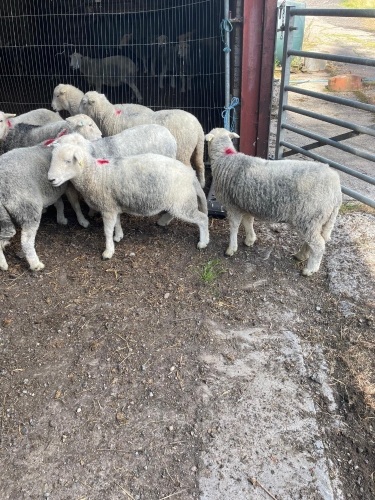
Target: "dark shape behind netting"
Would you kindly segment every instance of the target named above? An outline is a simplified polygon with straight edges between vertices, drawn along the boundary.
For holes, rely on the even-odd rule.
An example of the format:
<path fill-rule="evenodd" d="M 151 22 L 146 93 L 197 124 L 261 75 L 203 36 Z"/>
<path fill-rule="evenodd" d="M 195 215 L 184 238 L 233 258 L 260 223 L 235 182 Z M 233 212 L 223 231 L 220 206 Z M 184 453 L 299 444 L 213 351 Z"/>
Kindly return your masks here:
<path fill-rule="evenodd" d="M 70 0 L 64 1 L 3 0 L 0 10 L 0 109 L 9 112 L 21 113 L 39 107 L 50 107 L 54 87 L 60 83 L 69 83 L 78 87 L 83 91 L 94 90 L 93 79 L 86 76 L 99 71 L 108 73 L 110 84 L 104 83 L 101 90 L 112 103 L 137 102 L 139 95 L 127 84 L 119 73 L 118 64 L 105 64 L 105 71 L 99 59 L 118 56 L 128 59 L 135 65 L 134 79 L 135 85 L 143 99 L 142 103 L 156 110 L 168 108 L 180 108 L 191 112 L 200 120 L 205 130 L 222 125 L 221 113 L 224 105 L 224 56 L 219 27 L 223 14 L 223 0 L 160 0 L 98 1 L 92 0 L 84 2 Z M 86 61 L 85 76 L 80 69 L 74 70 L 70 65 L 74 51 L 93 61 Z"/>

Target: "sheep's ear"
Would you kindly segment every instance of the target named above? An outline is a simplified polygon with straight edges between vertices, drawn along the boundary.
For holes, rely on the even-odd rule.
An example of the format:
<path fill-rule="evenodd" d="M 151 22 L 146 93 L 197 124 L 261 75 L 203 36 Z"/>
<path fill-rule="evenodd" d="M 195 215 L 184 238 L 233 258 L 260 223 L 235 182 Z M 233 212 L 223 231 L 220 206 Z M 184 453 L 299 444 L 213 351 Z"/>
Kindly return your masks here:
<path fill-rule="evenodd" d="M 233 132 L 231 132 L 228 134 L 231 139 L 237 138 L 236 139 L 240 138 L 241 137 L 237 134 Z"/>
<path fill-rule="evenodd" d="M 15 114 L 5 113 L 4 116 L 6 119 L 13 118 L 11 117 L 16 117 L 17 115 Z"/>
<path fill-rule="evenodd" d="M 210 133 L 206 135 L 205 138 L 206 141 L 209 142 L 214 138 L 214 135 Z"/>
<path fill-rule="evenodd" d="M 73 160 L 78 163 L 82 168 L 83 165 L 83 156 L 81 152 L 79 151 L 75 151 L 73 156 Z"/>
<path fill-rule="evenodd" d="M 88 99 L 88 103 L 90 104 L 94 104 L 95 102 L 95 100 L 93 99 Z"/>

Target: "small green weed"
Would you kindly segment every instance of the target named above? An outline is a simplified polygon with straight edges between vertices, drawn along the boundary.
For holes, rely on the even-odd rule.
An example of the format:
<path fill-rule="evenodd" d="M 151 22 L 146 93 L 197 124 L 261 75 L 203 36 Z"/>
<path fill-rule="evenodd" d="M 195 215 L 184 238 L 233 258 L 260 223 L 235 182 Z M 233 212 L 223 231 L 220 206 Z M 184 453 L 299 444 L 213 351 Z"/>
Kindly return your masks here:
<path fill-rule="evenodd" d="M 356 212 L 375 213 L 375 210 L 371 207 L 367 205 L 357 201 L 347 201 L 342 204 L 340 208 L 339 213 L 343 215 L 350 213 Z"/>
<path fill-rule="evenodd" d="M 202 271 L 200 275 L 202 280 L 206 283 L 211 283 L 216 280 L 219 276 L 221 274 L 225 272 L 223 268 L 219 259 L 215 259 L 207 262 L 203 267 Z"/>

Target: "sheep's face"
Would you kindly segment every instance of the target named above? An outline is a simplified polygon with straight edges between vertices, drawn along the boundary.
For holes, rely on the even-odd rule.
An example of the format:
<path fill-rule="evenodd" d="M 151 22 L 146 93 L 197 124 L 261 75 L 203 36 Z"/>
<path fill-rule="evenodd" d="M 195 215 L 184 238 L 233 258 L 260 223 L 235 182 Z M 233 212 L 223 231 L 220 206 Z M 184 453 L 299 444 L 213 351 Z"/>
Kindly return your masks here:
<path fill-rule="evenodd" d="M 73 124 L 74 130 L 80 134 L 86 139 L 91 141 L 99 139 L 102 137 L 102 133 L 95 123 L 91 118 L 84 114 L 80 114 L 67 118 L 67 121 Z"/>
<path fill-rule="evenodd" d="M 104 94 L 100 94 L 94 91 L 90 91 L 85 94 L 80 103 L 79 109 L 80 113 L 83 113 L 91 117 L 100 109 L 100 103 L 104 101 L 105 97 Z"/>
<path fill-rule="evenodd" d="M 60 186 L 67 181 L 77 176 L 83 167 L 83 156 L 81 150 L 71 145 L 61 145 L 57 144 L 54 148 L 52 155 L 51 163 L 48 175 L 48 179 L 54 187 Z"/>
<path fill-rule="evenodd" d="M 9 128 L 11 125 L 9 119 L 16 116 L 15 114 L 11 114 L 2 112 L 0 112 L 0 140 L 4 140 L 7 135 Z"/>
<path fill-rule="evenodd" d="M 58 85 L 55 89 L 53 93 L 53 99 L 51 104 L 52 108 L 56 111 L 66 110 L 69 109 L 69 104 L 67 100 L 67 93 L 65 87 L 62 85 Z"/>
<path fill-rule="evenodd" d="M 212 129 L 205 137 L 206 142 L 207 140 L 208 146 L 208 154 L 211 159 L 212 159 L 212 153 L 215 140 L 215 139 L 226 138 L 230 140 L 241 137 L 237 134 L 233 132 L 231 132 L 223 128 L 214 128 L 216 129 Z M 224 146 L 228 146 L 227 141 L 224 141 Z M 228 154 L 230 153 L 225 153 Z"/>
<path fill-rule="evenodd" d="M 76 52 L 71 55 L 70 66 L 75 70 L 79 70 L 81 66 L 82 55 Z"/>

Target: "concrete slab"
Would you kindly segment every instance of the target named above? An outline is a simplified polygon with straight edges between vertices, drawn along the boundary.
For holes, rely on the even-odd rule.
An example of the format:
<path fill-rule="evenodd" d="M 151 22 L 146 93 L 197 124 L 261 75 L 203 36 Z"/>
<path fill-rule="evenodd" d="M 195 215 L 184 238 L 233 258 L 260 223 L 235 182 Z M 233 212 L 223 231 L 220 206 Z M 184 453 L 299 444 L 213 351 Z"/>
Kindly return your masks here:
<path fill-rule="evenodd" d="M 299 338 L 292 331 L 269 331 L 257 328 L 241 331 L 223 332 L 216 327 L 216 335 L 224 340 L 230 339 L 240 347 L 241 357 L 231 360 L 220 354 L 204 353 L 201 358 L 209 366 L 209 372 L 214 374 L 202 388 L 201 400 L 216 411 L 206 415 L 204 424 L 208 441 L 201 458 L 201 471 L 199 482 L 201 500 L 256 499 L 270 498 L 287 499 L 307 498 L 312 499 L 339 499 L 343 497 L 339 484 L 332 484 L 323 443 L 316 417 L 315 406 L 309 390 L 307 372 Z M 325 379 L 324 366 L 322 362 L 320 378 Z M 326 392 L 330 393 L 329 383 L 323 383 Z M 334 398 L 329 396 L 333 406 Z"/>

